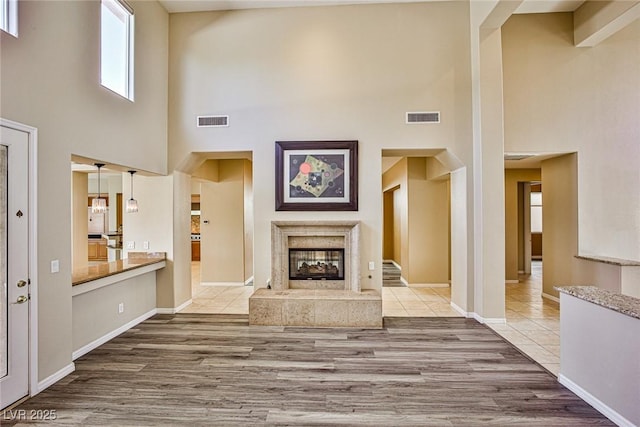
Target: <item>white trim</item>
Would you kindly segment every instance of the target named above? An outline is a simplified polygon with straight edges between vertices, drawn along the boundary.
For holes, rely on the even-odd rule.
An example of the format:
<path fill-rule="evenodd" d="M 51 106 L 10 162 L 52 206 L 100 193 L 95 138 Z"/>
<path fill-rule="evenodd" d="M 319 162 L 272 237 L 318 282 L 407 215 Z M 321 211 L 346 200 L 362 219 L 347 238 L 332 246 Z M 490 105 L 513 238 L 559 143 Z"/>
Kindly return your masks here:
<path fill-rule="evenodd" d="M 42 381 L 37 383 L 37 388 L 35 392 L 30 395 L 34 396 L 65 377 L 71 373 L 75 371 L 75 364 L 72 362 L 60 370 L 56 372 Z"/>
<path fill-rule="evenodd" d="M 517 280 L 505 280 L 505 283 L 510 284 L 515 284 L 520 283 L 519 280 L 515 279 Z"/>
<path fill-rule="evenodd" d="M 203 286 L 215 287 L 216 286 L 245 286 L 245 282 L 201 282 L 200 285 Z"/>
<path fill-rule="evenodd" d="M 191 304 L 194 300 L 190 299 L 185 302 L 179 306 L 174 308 L 157 308 L 156 310 L 157 314 L 175 314 L 182 310 Z"/>
<path fill-rule="evenodd" d="M 449 283 L 412 283 L 408 285 L 408 287 L 415 288 L 448 288 L 450 287 Z"/>
<path fill-rule="evenodd" d="M 587 391 L 572 381 L 562 374 L 558 374 L 558 382 L 574 393 L 583 400 L 589 404 L 617 425 L 623 427 L 635 427 L 635 424 L 604 403 Z"/>
<path fill-rule="evenodd" d="M 249 279 L 245 280 L 244 285 L 246 286 L 254 280 L 254 276 L 251 276 Z"/>
<path fill-rule="evenodd" d="M 72 353 L 72 360 L 75 360 L 114 338 L 145 320 L 155 315 L 157 310 L 154 309 L 134 319 L 129 322 L 82 347 Z"/>
<path fill-rule="evenodd" d="M 72 296 L 77 296 L 113 284 L 121 282 L 128 279 L 158 270 L 166 266 L 166 261 L 163 261 L 128 270 L 115 274 L 87 282 L 72 286 Z"/>
<path fill-rule="evenodd" d="M 479 322 L 483 324 L 506 324 L 506 318 L 485 318 L 474 312 L 472 312 L 470 317 L 472 317 Z"/>
<path fill-rule="evenodd" d="M 559 303 L 560 303 L 560 299 L 559 298 L 552 295 L 546 293 L 542 293 L 542 297 L 556 302 Z"/>
<path fill-rule="evenodd" d="M 406 286 L 407 286 L 408 288 L 409 284 L 401 275 L 400 278 L 401 283 L 402 283 Z"/>
<path fill-rule="evenodd" d="M 451 301 L 450 304 L 452 308 L 466 318 L 471 318 L 473 317 L 472 313 L 467 312 L 460 307 L 458 305 Z"/>
<path fill-rule="evenodd" d="M 38 132 L 37 128 L 9 120 L 0 117 L 0 126 L 11 128 L 28 133 L 28 167 L 29 181 L 28 185 L 29 197 L 29 239 L 28 243 L 29 261 L 29 275 L 30 283 L 29 288 L 30 294 L 29 335 L 29 395 L 33 395 L 39 393 L 38 372 L 38 255 L 37 247 L 38 235 L 37 221 L 38 205 L 37 191 L 38 185 L 37 152 Z"/>

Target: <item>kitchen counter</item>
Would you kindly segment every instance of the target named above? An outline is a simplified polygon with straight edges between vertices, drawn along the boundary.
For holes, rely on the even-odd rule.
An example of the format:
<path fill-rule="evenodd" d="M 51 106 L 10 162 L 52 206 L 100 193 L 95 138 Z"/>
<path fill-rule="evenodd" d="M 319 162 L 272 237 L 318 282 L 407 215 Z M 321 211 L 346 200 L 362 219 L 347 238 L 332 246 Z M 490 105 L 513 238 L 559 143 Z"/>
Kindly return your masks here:
<path fill-rule="evenodd" d="M 128 258 L 107 263 L 103 263 L 74 270 L 72 274 L 72 285 L 74 286 L 106 277 L 121 273 L 153 264 L 166 261 L 166 252 L 153 252 L 149 253 L 143 252 L 129 252 Z"/>

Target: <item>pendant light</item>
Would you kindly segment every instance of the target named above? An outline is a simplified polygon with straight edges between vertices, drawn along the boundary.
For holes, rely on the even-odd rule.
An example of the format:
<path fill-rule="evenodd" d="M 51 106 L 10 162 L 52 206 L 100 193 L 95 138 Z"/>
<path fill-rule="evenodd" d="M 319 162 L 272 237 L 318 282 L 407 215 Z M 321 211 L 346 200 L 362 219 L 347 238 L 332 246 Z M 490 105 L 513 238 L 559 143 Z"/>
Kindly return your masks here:
<path fill-rule="evenodd" d="M 100 189 L 100 181 L 101 183 L 100 174 L 100 169 L 105 165 L 102 163 L 96 163 L 94 164 L 98 169 L 98 197 L 92 200 L 92 213 L 106 213 L 107 209 L 106 199 L 101 198 Z"/>
<path fill-rule="evenodd" d="M 131 175 L 130 185 L 131 189 L 131 198 L 126 201 L 126 212 L 129 213 L 133 213 L 138 212 L 138 202 L 133 197 L 133 175 L 137 172 L 133 170 L 128 171 Z"/>

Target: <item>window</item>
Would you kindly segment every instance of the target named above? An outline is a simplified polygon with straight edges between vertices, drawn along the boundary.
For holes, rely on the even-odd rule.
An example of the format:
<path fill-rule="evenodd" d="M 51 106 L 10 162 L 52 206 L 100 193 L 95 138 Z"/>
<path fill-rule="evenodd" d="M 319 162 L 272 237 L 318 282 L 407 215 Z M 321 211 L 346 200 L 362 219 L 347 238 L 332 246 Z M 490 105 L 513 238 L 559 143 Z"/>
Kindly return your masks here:
<path fill-rule="evenodd" d="M 18 36 L 18 0 L 0 0 L 0 29 L 16 37 Z"/>
<path fill-rule="evenodd" d="M 101 74 L 100 79 L 102 85 L 128 99 L 133 101 L 133 71 L 134 19 L 133 10 L 123 0 L 102 0 L 101 13 Z"/>

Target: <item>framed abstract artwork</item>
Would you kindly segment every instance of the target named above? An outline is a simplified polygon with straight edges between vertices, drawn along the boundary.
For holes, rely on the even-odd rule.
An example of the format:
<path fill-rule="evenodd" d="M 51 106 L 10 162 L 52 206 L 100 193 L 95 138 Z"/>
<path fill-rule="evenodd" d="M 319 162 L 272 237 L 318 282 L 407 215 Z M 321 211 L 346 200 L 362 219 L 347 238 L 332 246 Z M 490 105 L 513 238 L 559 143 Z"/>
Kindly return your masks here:
<path fill-rule="evenodd" d="M 357 141 L 276 141 L 276 211 L 358 211 L 358 187 L 357 183 L 358 171 L 358 157 Z"/>

